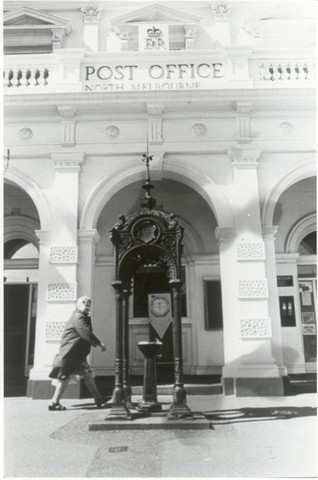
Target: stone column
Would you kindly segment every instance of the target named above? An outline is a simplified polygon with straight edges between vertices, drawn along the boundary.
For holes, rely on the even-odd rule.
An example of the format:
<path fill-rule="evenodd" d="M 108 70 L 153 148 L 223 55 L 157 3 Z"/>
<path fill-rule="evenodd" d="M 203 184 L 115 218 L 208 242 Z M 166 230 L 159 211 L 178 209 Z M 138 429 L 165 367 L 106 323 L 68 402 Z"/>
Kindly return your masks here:
<path fill-rule="evenodd" d="M 93 299 L 94 297 L 94 285 L 95 263 L 95 257 L 96 245 L 100 239 L 100 235 L 96 229 L 86 230 L 78 230 L 78 252 L 79 266 L 77 279 L 78 281 L 78 295 L 87 295 Z"/>
<path fill-rule="evenodd" d="M 279 303 L 279 294 L 277 284 L 277 270 L 276 265 L 275 242 L 275 237 L 278 227 L 276 226 L 272 226 L 270 227 L 263 227 L 263 235 L 265 246 L 265 253 L 266 261 L 265 265 L 268 282 L 269 300 L 268 309 L 269 307 L 269 315 L 271 319 L 272 331 L 272 347 L 273 355 L 278 366 L 280 374 L 284 377 L 287 377 L 287 369 L 284 364 L 283 358 L 282 339 Z"/>
<path fill-rule="evenodd" d="M 33 381 L 32 390 L 33 399 L 48 394 L 49 381 L 48 376 L 54 357 L 57 353 L 62 332 L 65 324 L 75 307 L 75 301 L 77 297 L 77 270 L 78 256 L 77 235 L 78 213 L 78 189 L 80 166 L 84 159 L 84 154 L 80 152 L 57 152 L 51 154 L 55 170 L 55 179 L 54 188 L 49 194 L 51 203 L 52 227 L 50 234 L 39 231 L 40 245 L 39 283 L 37 321 L 38 325 L 37 332 L 37 341 L 42 343 L 36 350 L 36 361 L 29 379 Z M 79 396 L 79 383 L 72 382 L 66 394 L 72 396 Z M 41 381 L 46 381 L 46 386 L 40 385 Z"/>
<path fill-rule="evenodd" d="M 225 393 L 231 393 L 234 376 L 239 367 L 240 355 L 240 334 L 239 325 L 237 288 L 238 278 L 236 259 L 235 228 L 224 228 L 217 227 L 215 231 L 215 236 L 219 245 L 220 271 L 221 277 L 222 299 L 223 323 L 224 353 L 224 366 L 222 371 L 222 375 Z"/>
<path fill-rule="evenodd" d="M 36 234 L 39 239 L 39 259 L 37 308 L 36 325 L 36 333 L 34 353 L 34 363 L 29 375 L 27 396 L 36 396 L 33 398 L 38 398 L 38 394 L 34 391 L 34 382 L 48 381 L 48 369 L 52 362 L 53 356 L 53 352 L 47 356 L 46 351 L 46 331 L 47 309 L 47 303 L 46 298 L 48 285 L 50 276 L 49 273 L 50 243 L 50 231 L 37 230 Z"/>
<path fill-rule="evenodd" d="M 99 44 L 98 40 L 99 30 L 99 22 L 102 9 L 99 5 L 98 7 L 89 6 L 81 8 L 81 13 L 83 21 L 83 40 L 85 45 L 89 51 L 94 52 L 99 52 Z"/>
<path fill-rule="evenodd" d="M 123 356 L 124 352 L 123 339 L 123 281 L 117 280 L 111 283 L 115 291 L 116 313 L 116 348 L 115 371 L 115 385 L 113 393 L 113 402 L 111 410 L 106 420 L 126 420 L 131 417 L 126 405 L 125 393 L 123 385 Z"/>
<path fill-rule="evenodd" d="M 186 393 L 183 382 L 183 364 L 182 341 L 181 306 L 181 280 L 176 279 L 169 282 L 172 292 L 173 307 L 174 311 L 173 320 L 173 338 L 174 360 L 174 371 L 175 381 L 173 399 L 173 403 L 169 410 L 168 419 L 192 417 L 192 413 L 186 403 Z"/>
<path fill-rule="evenodd" d="M 233 149 L 229 152 L 233 168 L 233 184 L 234 194 L 232 198 L 236 227 L 235 245 L 236 253 L 236 261 L 231 268 L 236 271 L 236 290 L 238 310 L 235 314 L 235 329 L 232 333 L 233 341 L 236 346 L 236 357 L 233 365 L 224 365 L 223 374 L 226 395 L 234 392 L 237 396 L 266 395 L 283 395 L 283 382 L 273 357 L 271 343 L 272 335 L 271 320 L 269 316 L 268 299 L 268 284 L 265 267 L 265 249 L 262 234 L 260 211 L 258 179 L 257 173 L 258 161 L 261 154 L 260 150 L 247 149 Z M 224 347 L 228 347 L 226 340 Z M 229 334 L 228 330 L 225 335 Z"/>

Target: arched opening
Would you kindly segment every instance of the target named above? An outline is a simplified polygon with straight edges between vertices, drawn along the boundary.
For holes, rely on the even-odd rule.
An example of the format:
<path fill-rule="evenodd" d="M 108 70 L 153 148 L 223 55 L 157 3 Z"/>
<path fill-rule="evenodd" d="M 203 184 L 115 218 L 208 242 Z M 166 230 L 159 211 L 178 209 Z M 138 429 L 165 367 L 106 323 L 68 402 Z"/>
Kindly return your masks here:
<path fill-rule="evenodd" d="M 315 371 L 317 338 L 316 325 L 317 306 L 316 269 L 316 180 L 313 176 L 294 183 L 281 194 L 276 204 L 273 219 L 273 223 L 279 226 L 276 238 L 276 251 L 278 255 L 278 269 L 285 273 L 280 280 L 289 282 L 281 285 L 284 290 L 279 289 L 281 322 L 283 329 L 283 339 L 285 336 L 286 365 L 293 363 L 288 358 L 289 353 L 295 350 L 295 346 L 299 341 L 299 348 L 302 348 L 306 371 L 310 372 Z"/>
<path fill-rule="evenodd" d="M 221 306 L 221 288 L 219 260 L 219 248 L 214 232 L 217 225 L 217 220 L 210 206 L 202 196 L 188 185 L 170 178 L 152 181 L 158 205 L 166 212 L 173 212 L 179 222 L 185 229 L 184 233 L 181 277 L 183 284 L 181 293 L 183 334 L 184 338 L 184 372 L 186 378 L 204 381 L 208 377 L 208 382 L 219 381 L 224 360 L 222 309 L 212 309 L 208 297 L 211 293 L 220 300 L 217 305 Z M 112 245 L 109 238 L 109 231 L 118 220 L 119 215 L 129 216 L 138 210 L 142 190 L 143 180 L 138 180 L 116 191 L 102 208 L 96 224 L 100 239 L 96 247 L 95 289 L 96 307 L 95 315 L 96 321 L 105 322 L 102 300 L 105 296 L 105 288 L 109 290 L 108 296 L 112 295 L 111 283 L 113 279 L 114 260 Z M 166 274 L 158 264 L 146 267 L 142 267 L 135 273 L 132 283 L 132 293 L 129 299 L 130 363 L 132 374 L 137 377 L 142 375 L 143 369 L 142 358 L 136 348 L 138 341 L 148 337 L 148 320 L 149 312 L 148 295 L 159 294 L 171 295 Z M 163 360 L 170 361 L 172 357 L 171 346 L 163 352 Z M 173 334 L 168 329 L 165 335 L 170 338 L 170 346 Z M 204 340 L 199 350 L 199 341 L 203 336 Z M 162 379 L 162 383 L 172 383 L 167 379 Z M 112 329 L 109 324 L 105 329 L 105 336 L 107 329 Z"/>
<path fill-rule="evenodd" d="M 301 242 L 298 250 L 301 256 L 302 255 L 316 255 L 317 253 L 317 235 L 316 231 L 313 231 L 305 236 Z"/>
<path fill-rule="evenodd" d="M 9 181 L 4 184 L 4 313 L 4 392 L 5 396 L 26 395 L 26 384 L 29 374 L 34 362 L 34 355 L 37 299 L 38 274 L 38 241 L 35 231 L 40 228 L 40 221 L 37 209 L 33 201 L 23 188 Z"/>

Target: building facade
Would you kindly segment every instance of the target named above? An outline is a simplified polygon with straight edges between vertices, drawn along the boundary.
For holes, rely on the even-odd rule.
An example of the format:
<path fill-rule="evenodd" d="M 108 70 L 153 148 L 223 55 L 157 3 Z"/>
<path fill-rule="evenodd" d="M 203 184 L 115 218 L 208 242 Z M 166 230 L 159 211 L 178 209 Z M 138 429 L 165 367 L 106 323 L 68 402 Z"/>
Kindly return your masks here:
<path fill-rule="evenodd" d="M 58 348 L 61 333 L 79 295 L 87 294 L 93 299 L 93 320 L 96 333 L 108 346 L 106 353 L 92 350 L 90 362 L 97 377 L 114 376 L 115 338 L 115 305 L 113 288 L 114 260 L 109 233 L 120 215 L 132 215 L 138 208 L 146 172 L 142 154 L 152 155 L 150 173 L 157 202 L 165 212 L 173 212 L 184 229 L 182 315 L 184 374 L 193 376 L 221 376 L 225 395 L 283 395 L 287 375 L 316 372 L 316 252 L 315 111 L 315 2 L 260 2 L 174 1 L 155 3 L 147 1 L 92 1 L 85 6 L 76 0 L 37 1 L 4 1 L 4 226 L 5 382 L 28 381 L 28 394 L 34 398 L 49 395 L 48 373 Z M 162 272 L 149 264 L 135 274 L 129 304 L 129 338 L 130 374 L 143 375 L 143 359 L 136 343 L 149 337 L 148 295 L 170 295 Z M 162 363 L 168 368 L 171 362 L 170 321 L 161 334 L 166 346 Z M 79 385 L 74 381 L 74 396 L 79 394 Z"/>

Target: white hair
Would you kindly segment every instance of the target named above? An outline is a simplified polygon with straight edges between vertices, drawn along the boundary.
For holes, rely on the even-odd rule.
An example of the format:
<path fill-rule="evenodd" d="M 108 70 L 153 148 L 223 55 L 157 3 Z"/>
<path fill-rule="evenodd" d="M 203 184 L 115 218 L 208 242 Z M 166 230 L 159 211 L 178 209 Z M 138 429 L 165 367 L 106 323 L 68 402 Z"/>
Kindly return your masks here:
<path fill-rule="evenodd" d="M 87 296 L 82 296 L 78 298 L 76 302 L 76 307 L 77 307 L 82 304 L 84 303 L 91 302 L 91 299 Z"/>

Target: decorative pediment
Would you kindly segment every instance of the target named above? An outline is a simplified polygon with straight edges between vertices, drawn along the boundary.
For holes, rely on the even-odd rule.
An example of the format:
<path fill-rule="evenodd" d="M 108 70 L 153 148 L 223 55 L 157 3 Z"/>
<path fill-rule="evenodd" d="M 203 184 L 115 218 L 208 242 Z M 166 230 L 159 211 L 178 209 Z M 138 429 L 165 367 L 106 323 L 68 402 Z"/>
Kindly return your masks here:
<path fill-rule="evenodd" d="M 24 7 L 16 10 L 5 12 L 3 17 L 4 29 L 4 53 L 47 53 L 61 46 L 65 35 L 71 33 L 71 28 L 69 20 L 38 10 L 32 9 L 28 7 Z"/>
<path fill-rule="evenodd" d="M 156 22 L 176 23 L 183 24 L 189 23 L 193 24 L 199 24 L 201 20 L 200 16 L 195 15 L 176 9 L 162 5 L 158 3 L 153 4 L 133 11 L 115 18 L 112 21 L 112 25 L 115 26 L 121 24 L 146 22 L 146 23 L 155 21 Z"/>
<path fill-rule="evenodd" d="M 167 49 L 165 50 L 188 49 L 194 47 L 194 40 L 202 17 L 156 3 L 117 17 L 112 20 L 112 26 L 114 30 L 121 39 L 121 50 L 158 50 Z M 141 48 L 141 37 L 148 39 L 148 47 Z"/>

